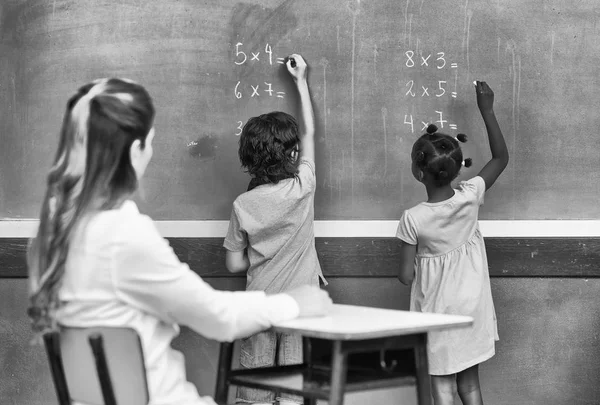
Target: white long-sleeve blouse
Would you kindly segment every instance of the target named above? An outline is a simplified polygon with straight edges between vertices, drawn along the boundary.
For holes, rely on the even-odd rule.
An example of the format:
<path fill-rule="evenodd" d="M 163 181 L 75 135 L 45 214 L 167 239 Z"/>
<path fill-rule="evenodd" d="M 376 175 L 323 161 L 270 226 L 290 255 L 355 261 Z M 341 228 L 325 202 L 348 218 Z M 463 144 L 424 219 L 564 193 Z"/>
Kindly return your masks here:
<path fill-rule="evenodd" d="M 230 292 L 214 290 L 185 264 L 181 263 L 166 240 L 160 235 L 152 220 L 139 212 L 134 201 L 126 201 L 120 208 L 95 214 L 77 231 L 71 243 L 64 279 L 59 295 L 63 304 L 56 317 L 61 324 L 78 327 L 105 326 L 130 326 L 140 334 L 145 358 L 151 405 L 206 405 L 215 403 L 210 397 L 200 397 L 194 385 L 186 380 L 183 354 L 172 349 L 170 343 L 179 332 L 178 324 L 185 325 L 207 338 L 223 341 L 228 341 L 247 336 L 270 327 L 273 323 L 296 318 L 300 312 L 296 301 L 288 295 L 282 294 L 268 296 L 261 292 Z"/>

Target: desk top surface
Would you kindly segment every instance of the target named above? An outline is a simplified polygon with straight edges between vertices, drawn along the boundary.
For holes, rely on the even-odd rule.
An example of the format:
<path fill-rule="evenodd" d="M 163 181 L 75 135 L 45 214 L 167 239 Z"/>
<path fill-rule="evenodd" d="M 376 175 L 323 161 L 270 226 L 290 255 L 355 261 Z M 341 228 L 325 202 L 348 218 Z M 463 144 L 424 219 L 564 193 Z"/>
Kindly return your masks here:
<path fill-rule="evenodd" d="M 274 331 L 290 333 L 298 333 L 304 336 L 334 340 L 358 340 L 407 335 L 446 329 L 471 326 L 473 322 L 473 318 L 465 316 L 424 313 L 358 306 L 334 304 L 331 314 L 323 317 L 301 318 L 279 323 L 273 326 Z"/>

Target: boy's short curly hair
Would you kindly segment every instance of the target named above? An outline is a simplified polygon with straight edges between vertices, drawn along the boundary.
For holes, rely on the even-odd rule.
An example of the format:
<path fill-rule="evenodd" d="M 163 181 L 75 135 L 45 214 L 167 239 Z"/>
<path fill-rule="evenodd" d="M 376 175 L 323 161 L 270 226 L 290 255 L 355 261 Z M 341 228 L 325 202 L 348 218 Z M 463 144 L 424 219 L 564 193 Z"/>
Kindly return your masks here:
<path fill-rule="evenodd" d="M 299 145 L 298 125 L 296 119 L 287 113 L 277 111 L 250 118 L 243 128 L 240 138 L 238 152 L 242 167 L 261 184 L 270 183 L 276 183 L 281 180 L 294 177 L 297 172 L 297 159 L 293 156 L 293 152 Z"/>

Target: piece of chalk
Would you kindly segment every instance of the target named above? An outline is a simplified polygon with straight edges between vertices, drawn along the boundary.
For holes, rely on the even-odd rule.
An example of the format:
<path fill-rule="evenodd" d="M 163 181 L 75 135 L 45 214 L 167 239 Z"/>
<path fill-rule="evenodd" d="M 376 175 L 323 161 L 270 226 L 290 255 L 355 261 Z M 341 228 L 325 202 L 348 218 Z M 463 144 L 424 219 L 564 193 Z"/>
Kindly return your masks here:
<path fill-rule="evenodd" d="M 476 86 L 477 85 L 476 81 L 473 81 L 473 84 Z"/>

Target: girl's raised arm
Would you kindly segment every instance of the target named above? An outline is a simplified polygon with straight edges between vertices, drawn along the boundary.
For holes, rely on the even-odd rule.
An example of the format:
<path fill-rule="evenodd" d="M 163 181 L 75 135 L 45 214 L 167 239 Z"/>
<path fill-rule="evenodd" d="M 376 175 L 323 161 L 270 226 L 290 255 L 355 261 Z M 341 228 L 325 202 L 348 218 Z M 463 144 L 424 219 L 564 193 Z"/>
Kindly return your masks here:
<path fill-rule="evenodd" d="M 492 157 L 488 163 L 483 168 L 478 175 L 483 178 L 486 185 L 486 190 L 490 188 L 507 166 L 509 159 L 509 153 L 502 133 L 495 116 L 493 108 L 494 94 L 491 88 L 484 82 L 476 81 L 476 89 L 477 103 L 479 108 L 487 130 Z"/>

